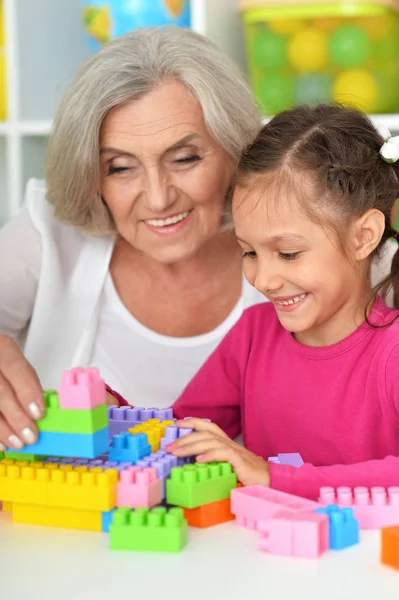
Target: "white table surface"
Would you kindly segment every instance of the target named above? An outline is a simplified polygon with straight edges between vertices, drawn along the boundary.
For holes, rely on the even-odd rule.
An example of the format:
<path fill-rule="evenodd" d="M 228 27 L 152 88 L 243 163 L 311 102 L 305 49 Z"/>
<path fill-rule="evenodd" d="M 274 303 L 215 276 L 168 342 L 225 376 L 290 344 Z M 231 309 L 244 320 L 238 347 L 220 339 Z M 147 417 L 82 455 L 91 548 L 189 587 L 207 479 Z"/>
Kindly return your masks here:
<path fill-rule="evenodd" d="M 10 514 L 0 513 L 0 596 L 1 600 L 146 600 L 261 600 L 382 600 L 399 599 L 399 572 L 384 566 L 379 561 L 379 532 L 362 532 L 360 545 L 340 552 L 330 552 L 317 560 L 281 558 L 262 553 L 257 546 L 258 534 L 238 527 L 232 522 L 205 530 L 189 529 L 189 542 L 181 554 L 172 554 L 120 552 L 108 550 L 108 534 L 25 525 L 12 524 Z"/>

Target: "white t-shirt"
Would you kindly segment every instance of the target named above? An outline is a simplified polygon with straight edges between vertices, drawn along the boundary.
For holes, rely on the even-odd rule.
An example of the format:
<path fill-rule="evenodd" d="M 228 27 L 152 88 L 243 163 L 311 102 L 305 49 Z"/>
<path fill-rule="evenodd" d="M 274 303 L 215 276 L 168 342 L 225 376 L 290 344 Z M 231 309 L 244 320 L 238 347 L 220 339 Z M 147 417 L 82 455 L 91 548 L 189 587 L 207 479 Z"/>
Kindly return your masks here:
<path fill-rule="evenodd" d="M 90 364 L 99 368 L 102 375 L 110 386 L 124 396 L 132 405 L 163 408 L 172 405 L 186 386 L 226 334 L 237 321 L 246 307 L 265 301 L 265 297 L 258 292 L 243 278 L 242 296 L 228 317 L 213 331 L 199 336 L 184 338 L 167 337 L 150 330 L 133 317 L 121 301 L 113 284 L 112 278 L 108 273 L 102 296 L 96 339 Z"/>

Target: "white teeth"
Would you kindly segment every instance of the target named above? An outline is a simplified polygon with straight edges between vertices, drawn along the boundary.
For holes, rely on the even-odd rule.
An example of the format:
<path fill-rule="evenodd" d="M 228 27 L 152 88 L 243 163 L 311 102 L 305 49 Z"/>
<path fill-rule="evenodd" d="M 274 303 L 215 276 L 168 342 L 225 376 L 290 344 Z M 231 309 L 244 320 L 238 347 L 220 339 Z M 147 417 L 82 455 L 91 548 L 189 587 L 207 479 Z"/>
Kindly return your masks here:
<path fill-rule="evenodd" d="M 276 299 L 276 303 L 280 305 L 286 306 L 290 305 L 295 304 L 301 301 L 306 297 L 306 293 L 301 295 L 300 295 L 293 298 L 289 300 L 283 301 L 277 301 Z"/>
<path fill-rule="evenodd" d="M 175 224 L 181 221 L 187 217 L 189 213 L 190 212 L 184 212 L 169 218 L 163 219 L 149 219 L 145 221 L 147 223 L 152 226 L 157 227 L 163 227 Z"/>

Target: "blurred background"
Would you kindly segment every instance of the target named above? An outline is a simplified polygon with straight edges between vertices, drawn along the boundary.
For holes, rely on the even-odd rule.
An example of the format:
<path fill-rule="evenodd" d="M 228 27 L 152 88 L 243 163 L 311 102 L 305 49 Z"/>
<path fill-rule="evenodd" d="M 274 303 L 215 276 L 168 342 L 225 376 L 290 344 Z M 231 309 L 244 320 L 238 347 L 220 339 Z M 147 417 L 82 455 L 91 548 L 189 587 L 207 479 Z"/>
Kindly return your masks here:
<path fill-rule="evenodd" d="M 399 133 L 399 0 L 378 0 L 363 2 L 357 0 L 305 2 L 297 0 L 157 0 L 0 0 L 0 225 L 17 211 L 23 199 L 24 188 L 28 177 L 44 177 L 46 145 L 55 109 L 62 93 L 80 64 L 109 40 L 141 26 L 157 26 L 171 23 L 192 29 L 209 37 L 227 53 L 248 76 L 264 116 L 268 117 L 297 103 L 308 103 L 337 101 L 353 105 L 385 123 L 393 133 Z"/>

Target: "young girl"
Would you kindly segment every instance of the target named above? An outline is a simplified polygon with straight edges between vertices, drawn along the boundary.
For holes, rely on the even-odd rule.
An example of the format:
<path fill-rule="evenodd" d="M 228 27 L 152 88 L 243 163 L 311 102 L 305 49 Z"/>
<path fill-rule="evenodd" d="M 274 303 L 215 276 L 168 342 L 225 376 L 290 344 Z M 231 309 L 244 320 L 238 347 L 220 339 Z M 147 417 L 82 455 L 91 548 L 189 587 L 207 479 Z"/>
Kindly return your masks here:
<path fill-rule="evenodd" d="M 395 306 L 399 306 L 399 251 L 394 257 L 391 276 L 376 289 L 371 289 L 370 276 L 371 264 L 389 238 L 397 236 L 389 221 L 398 190 L 399 164 L 388 158 L 393 142 L 386 142 L 366 117 L 355 110 L 329 106 L 313 108 L 300 107 L 281 113 L 265 126 L 240 160 L 233 202 L 233 217 L 238 241 L 243 251 L 246 278 L 271 301 L 248 309 L 185 390 L 173 408 L 177 417 L 196 416 L 183 424 L 196 430 L 169 447 L 169 451 L 180 457 L 195 455 L 198 461 L 230 461 L 244 485 L 256 483 L 316 499 L 321 486 L 384 486 L 399 485 L 399 330 L 398 311 L 388 308 L 381 296 L 393 287 Z M 300 452 L 306 464 L 299 468 L 266 463 L 267 457 L 285 452 Z M 231 441 L 241 430 L 245 447 Z M 211 424 L 197 419 L 209 417 Z"/>

